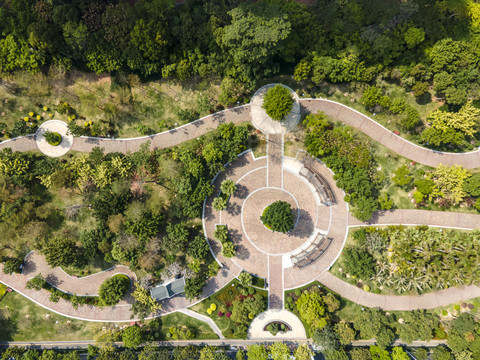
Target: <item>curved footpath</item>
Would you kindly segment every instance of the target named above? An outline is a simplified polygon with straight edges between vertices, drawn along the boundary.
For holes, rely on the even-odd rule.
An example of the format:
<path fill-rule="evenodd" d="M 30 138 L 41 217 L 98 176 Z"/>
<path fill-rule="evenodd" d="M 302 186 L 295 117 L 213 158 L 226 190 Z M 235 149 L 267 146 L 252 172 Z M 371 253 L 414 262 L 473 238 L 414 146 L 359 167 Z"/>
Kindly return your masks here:
<path fill-rule="evenodd" d="M 394 311 L 405 311 L 421 309 L 431 309 L 470 299 L 476 297 L 480 297 L 480 287 L 473 285 L 454 287 L 421 295 L 384 295 L 367 292 L 339 278 L 327 271 L 316 279 L 330 289 L 345 298 L 358 304 L 368 307 L 379 307 L 385 310 Z M 349 214 L 349 227 L 376 225 L 426 225 L 438 227 L 456 228 L 470 230 L 480 228 L 480 215 L 449 212 L 418 210 L 399 209 L 399 210 L 377 212 L 369 222 L 363 223 Z"/>
<path fill-rule="evenodd" d="M 68 275 L 59 267 L 51 268 L 46 262 L 43 256 L 32 251 L 26 257 L 24 273 L 20 274 L 14 274 L 8 275 L 3 272 L 3 264 L 0 262 L 0 282 L 11 288 L 32 301 L 48 310 L 74 319 L 98 322 L 125 322 L 141 320 L 133 317 L 130 309 L 133 299 L 129 294 L 118 305 L 102 308 L 90 305 L 84 305 L 75 309 L 70 302 L 62 299 L 56 303 L 49 301 L 50 293 L 46 290 L 37 291 L 26 288 L 26 282 L 40 272 L 48 282 L 63 291 L 80 295 L 93 295 L 97 294 L 98 289 L 105 279 L 117 274 L 125 274 L 136 281 L 136 274 L 125 266 L 117 266 L 102 272 L 79 278 Z M 210 296 L 231 281 L 235 277 L 222 268 L 217 277 L 208 281 L 203 291 L 201 299 Z M 194 304 L 183 296 L 176 297 L 162 301 L 162 309 L 156 314 L 152 314 L 149 318 L 157 317 L 183 309 Z"/>
<path fill-rule="evenodd" d="M 410 142 L 390 131 L 367 116 L 343 104 L 325 99 L 300 99 L 301 111 L 304 114 L 322 111 L 330 117 L 355 128 L 400 155 L 419 163 L 434 167 L 440 164 L 449 165 L 459 164 L 468 169 L 480 168 L 480 150 L 466 153 L 452 153 L 435 151 L 420 146 Z M 238 124 L 242 122 L 250 121 L 250 104 L 241 106 L 226 110 L 204 117 L 186 125 L 154 135 L 128 139 L 115 139 L 84 137 L 75 137 L 72 150 L 83 152 L 90 152 L 93 147 L 103 147 L 106 153 L 111 152 L 133 152 L 139 150 L 141 144 L 150 141 L 150 148 L 165 148 L 177 145 L 185 141 L 194 139 L 216 128 L 221 123 L 231 123 Z M 15 151 L 31 151 L 37 149 L 34 136 L 28 136 L 5 141 L 0 144 L 0 149 L 10 147 Z"/>

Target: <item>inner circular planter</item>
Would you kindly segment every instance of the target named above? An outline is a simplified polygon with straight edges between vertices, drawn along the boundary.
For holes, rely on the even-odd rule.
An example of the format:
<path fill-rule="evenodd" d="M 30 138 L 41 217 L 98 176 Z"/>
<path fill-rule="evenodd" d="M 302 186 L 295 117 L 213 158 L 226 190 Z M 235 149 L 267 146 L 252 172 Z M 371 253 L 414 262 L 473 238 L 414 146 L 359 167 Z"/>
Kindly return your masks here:
<path fill-rule="evenodd" d="M 295 225 L 295 218 L 292 207 L 288 202 L 284 201 L 276 201 L 265 208 L 262 213 L 260 219 L 265 227 L 270 230 L 276 232 L 287 233 L 294 229 Z"/>
<path fill-rule="evenodd" d="M 58 146 L 62 141 L 63 140 L 62 135 L 57 132 L 52 132 L 48 134 L 50 135 L 45 136 L 47 134 L 44 134 L 44 136 L 46 140 L 49 145 L 54 146 Z M 46 137 L 48 136 L 48 138 Z"/>

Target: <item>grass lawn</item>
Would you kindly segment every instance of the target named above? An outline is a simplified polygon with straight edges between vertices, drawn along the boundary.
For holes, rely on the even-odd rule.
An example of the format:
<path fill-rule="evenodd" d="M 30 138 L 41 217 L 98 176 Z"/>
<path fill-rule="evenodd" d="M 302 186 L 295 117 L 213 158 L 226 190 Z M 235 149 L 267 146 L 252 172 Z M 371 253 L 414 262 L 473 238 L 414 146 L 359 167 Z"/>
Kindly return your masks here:
<path fill-rule="evenodd" d="M 39 306 L 16 292 L 6 294 L 4 298 L 0 301 L 0 309 L 2 318 L 2 326 L 0 326 L 0 341 L 35 341 L 56 340 L 60 341 L 75 340 L 92 340 L 99 331 L 102 331 L 102 327 L 113 328 L 116 326 L 110 323 L 97 323 L 72 319 L 54 313 Z"/>
<path fill-rule="evenodd" d="M 237 327 L 236 323 L 225 316 L 227 315 L 219 316 L 218 315 L 219 310 L 224 306 L 221 300 L 218 300 L 223 296 L 228 297 L 232 297 L 232 300 L 236 298 L 236 293 L 233 288 L 241 283 L 235 278 L 219 291 L 205 299 L 199 303 L 190 307 L 190 309 L 213 319 L 222 332 L 223 335 L 227 338 L 236 338 L 236 333 Z M 265 297 L 265 303 L 267 303 L 266 297 L 267 299 L 268 294 L 267 290 L 254 289 L 256 294 L 260 294 Z M 212 303 L 217 304 L 217 309 L 210 315 L 207 311 Z M 228 292 L 232 291 L 232 293 Z"/>
<path fill-rule="evenodd" d="M 35 120 L 38 125 L 51 118 L 67 121 L 67 115 L 56 113 L 55 108 L 61 102 L 67 102 L 75 111 L 79 124 L 88 121 L 101 124 L 102 127 L 108 128 L 108 122 L 115 124 L 115 137 L 137 137 L 142 135 L 138 127 L 139 123 L 150 133 L 161 132 L 188 122 L 196 118 L 209 114 L 209 109 L 204 106 L 199 106 L 199 99 L 217 99 L 220 92 L 219 84 L 209 81 L 200 82 L 190 81 L 183 84 L 177 84 L 169 81 L 159 80 L 141 83 L 139 78 L 134 75 L 98 76 L 94 74 L 73 70 L 67 75 L 51 69 L 49 74 L 20 72 L 6 75 L 0 89 L 0 112 L 5 114 L 0 120 L 11 130 L 14 122 L 29 116 L 29 112 L 34 112 L 34 116 L 40 115 L 42 120 Z M 189 113 L 187 117 L 179 115 L 179 110 L 185 110 Z M 42 109 L 46 106 L 47 110 Z"/>
<path fill-rule="evenodd" d="M 182 313 L 176 312 L 162 317 L 161 318 L 162 327 L 160 332 L 161 334 L 161 339 L 167 339 L 167 333 L 169 333 L 169 328 L 172 327 L 184 326 L 190 329 L 194 329 L 195 335 L 195 339 L 207 340 L 210 339 L 218 339 L 218 337 L 213 331 L 210 326 L 206 323 L 184 314 Z"/>

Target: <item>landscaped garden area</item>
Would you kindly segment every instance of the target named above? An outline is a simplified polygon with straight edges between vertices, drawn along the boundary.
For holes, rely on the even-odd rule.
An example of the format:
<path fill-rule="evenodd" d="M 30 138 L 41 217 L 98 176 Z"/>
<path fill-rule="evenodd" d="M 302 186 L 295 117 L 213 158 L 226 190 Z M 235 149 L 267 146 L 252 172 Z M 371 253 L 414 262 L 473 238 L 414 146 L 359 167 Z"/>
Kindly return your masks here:
<path fill-rule="evenodd" d="M 253 277 L 241 276 L 240 278 L 243 282 L 235 279 L 229 283 L 218 292 L 205 299 L 201 302 L 191 307 L 191 310 L 198 312 L 203 315 L 206 315 L 212 318 L 218 326 L 226 338 L 246 338 L 248 327 L 254 317 L 267 309 L 267 291 L 252 287 Z"/>
<path fill-rule="evenodd" d="M 476 283 L 478 278 L 476 262 L 479 245 L 479 231 L 467 231 L 420 227 L 391 226 L 389 227 L 369 227 L 352 230 L 342 254 L 334 265 L 331 270 L 333 274 L 367 291 L 402 294 L 407 293 L 414 294 L 451 287 Z"/>

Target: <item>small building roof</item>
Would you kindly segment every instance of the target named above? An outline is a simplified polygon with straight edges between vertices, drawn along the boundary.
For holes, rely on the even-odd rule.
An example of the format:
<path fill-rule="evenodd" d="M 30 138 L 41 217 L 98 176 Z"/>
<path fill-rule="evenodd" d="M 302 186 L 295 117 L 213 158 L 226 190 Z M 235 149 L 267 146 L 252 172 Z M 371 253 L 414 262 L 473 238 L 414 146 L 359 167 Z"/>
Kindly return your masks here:
<path fill-rule="evenodd" d="M 178 279 L 174 279 L 168 282 L 158 285 L 151 290 L 151 295 L 156 301 L 161 300 L 172 297 L 179 294 L 183 293 L 185 289 L 185 280 L 183 277 Z"/>

